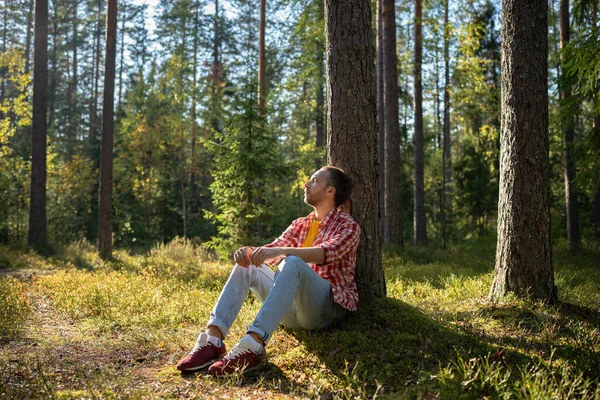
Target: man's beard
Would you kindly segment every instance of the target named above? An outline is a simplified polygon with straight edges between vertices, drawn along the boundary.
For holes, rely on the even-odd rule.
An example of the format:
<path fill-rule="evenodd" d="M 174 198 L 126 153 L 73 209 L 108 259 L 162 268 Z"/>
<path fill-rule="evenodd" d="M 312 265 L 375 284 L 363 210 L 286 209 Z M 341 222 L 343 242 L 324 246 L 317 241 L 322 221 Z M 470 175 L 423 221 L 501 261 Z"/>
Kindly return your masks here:
<path fill-rule="evenodd" d="M 305 199 L 305 203 L 311 206 L 315 207 L 322 201 L 325 196 L 325 195 L 324 191 L 328 188 L 326 187 L 316 193 L 311 194 L 307 193 L 306 192 Z"/>

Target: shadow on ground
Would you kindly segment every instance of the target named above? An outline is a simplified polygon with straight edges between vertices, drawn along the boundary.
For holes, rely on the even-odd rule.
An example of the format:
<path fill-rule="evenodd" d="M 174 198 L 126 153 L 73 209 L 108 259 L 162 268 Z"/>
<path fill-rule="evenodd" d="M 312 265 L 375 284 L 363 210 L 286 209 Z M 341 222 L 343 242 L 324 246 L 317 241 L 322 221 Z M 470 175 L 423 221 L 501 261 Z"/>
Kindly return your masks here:
<path fill-rule="evenodd" d="M 455 330 L 443 326 L 418 309 L 397 299 L 387 298 L 376 300 L 362 308 L 336 327 L 325 331 L 292 331 L 293 335 L 297 338 L 341 379 L 357 387 L 362 387 L 369 397 L 378 392 L 399 394 L 434 374 L 442 367 L 459 357 L 465 360 L 475 357 L 495 357 L 499 350 L 472 332 L 461 332 L 459 328 Z M 526 363 L 531 360 L 522 353 L 511 354 L 511 362 Z"/>

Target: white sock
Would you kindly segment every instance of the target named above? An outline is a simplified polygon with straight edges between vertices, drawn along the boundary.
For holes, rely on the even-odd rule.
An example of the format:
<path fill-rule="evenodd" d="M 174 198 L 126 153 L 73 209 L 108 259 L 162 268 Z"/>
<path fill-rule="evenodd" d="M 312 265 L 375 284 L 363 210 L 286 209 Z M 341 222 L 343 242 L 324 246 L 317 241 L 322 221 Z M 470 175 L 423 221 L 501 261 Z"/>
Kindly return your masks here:
<path fill-rule="evenodd" d="M 218 338 L 219 337 L 208 335 L 207 333 L 208 339 L 208 341 L 217 347 L 221 347 L 223 344 L 222 339 Z"/>
<path fill-rule="evenodd" d="M 247 334 L 245 338 L 247 339 L 246 342 L 247 342 L 249 346 L 251 351 L 256 354 L 260 354 L 261 353 L 263 349 L 263 345 L 257 341 L 249 334 Z"/>

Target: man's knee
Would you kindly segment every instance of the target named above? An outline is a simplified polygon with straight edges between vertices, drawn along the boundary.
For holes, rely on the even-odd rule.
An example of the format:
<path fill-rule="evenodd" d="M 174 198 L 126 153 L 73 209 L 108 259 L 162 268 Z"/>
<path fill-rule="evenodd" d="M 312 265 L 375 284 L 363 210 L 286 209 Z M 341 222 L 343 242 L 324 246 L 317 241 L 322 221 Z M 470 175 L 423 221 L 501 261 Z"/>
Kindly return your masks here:
<path fill-rule="evenodd" d="M 289 255 L 284 258 L 283 262 L 281 262 L 278 268 L 281 270 L 285 269 L 298 271 L 303 269 L 304 266 L 308 264 L 300 258 L 296 256 Z"/>

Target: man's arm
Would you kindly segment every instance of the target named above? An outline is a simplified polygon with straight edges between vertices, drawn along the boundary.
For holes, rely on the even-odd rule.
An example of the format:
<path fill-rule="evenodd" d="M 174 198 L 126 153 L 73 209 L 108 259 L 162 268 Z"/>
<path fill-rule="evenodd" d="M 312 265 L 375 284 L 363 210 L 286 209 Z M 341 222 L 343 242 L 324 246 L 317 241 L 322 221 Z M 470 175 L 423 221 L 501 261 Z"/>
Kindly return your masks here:
<path fill-rule="evenodd" d="M 291 256 L 297 256 L 307 263 L 320 264 L 324 263 L 325 259 L 325 253 L 322 247 L 309 247 L 305 248 L 289 247 L 261 247 L 254 250 L 250 258 L 251 263 L 255 265 L 261 265 L 266 262 L 280 257 Z"/>

